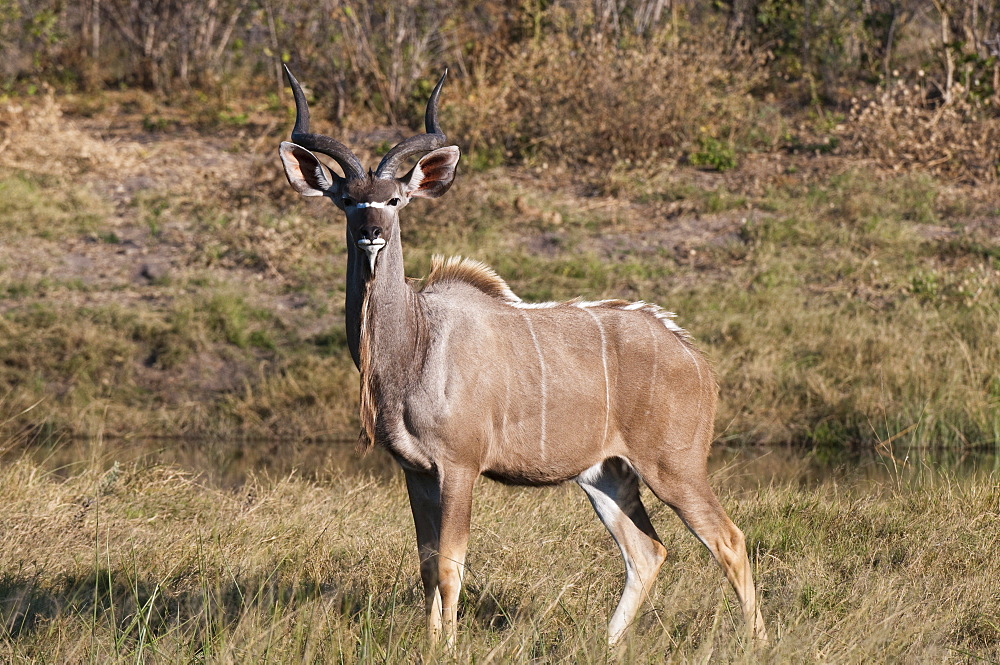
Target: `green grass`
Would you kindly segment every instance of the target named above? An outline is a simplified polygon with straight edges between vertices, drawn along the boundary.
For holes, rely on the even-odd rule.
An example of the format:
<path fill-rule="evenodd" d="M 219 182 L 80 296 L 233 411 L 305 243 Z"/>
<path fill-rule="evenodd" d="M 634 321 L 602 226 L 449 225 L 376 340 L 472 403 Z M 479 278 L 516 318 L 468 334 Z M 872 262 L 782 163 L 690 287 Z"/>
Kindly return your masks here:
<path fill-rule="evenodd" d="M 116 305 L 77 308 L 36 302 L 15 307 L 0 318 L 0 355 L 8 360 L 0 368 L 0 381 L 9 388 L 0 406 L 9 416 L 4 425 L 9 431 L 62 432 L 107 432 L 118 435 L 141 432 L 177 436 L 198 433 L 237 436 L 268 434 L 315 437 L 341 433 L 354 418 L 342 395 L 356 393 L 356 381 L 344 338 L 335 334 L 321 346 L 303 338 L 276 319 L 273 312 L 249 305 L 242 295 L 213 288 L 194 297 L 178 298 L 161 310 L 136 310 Z"/>
<path fill-rule="evenodd" d="M 85 187 L 68 187 L 57 185 L 59 177 L 48 178 L 20 171 L 12 172 L 5 170 L 0 173 L 0 236 L 7 237 L 14 235 L 25 238 L 60 239 L 72 235 L 97 230 L 108 211 L 108 206 Z"/>
<path fill-rule="evenodd" d="M 421 595 L 406 492 L 399 474 L 320 471 L 316 481 L 293 476 L 255 480 L 225 491 L 173 467 L 147 463 L 112 463 L 98 440 L 89 459 L 57 474 L 22 454 L 0 467 L 1 528 L 6 535 L 0 561 L 0 658 L 5 662 L 402 662 L 625 663 L 746 662 L 993 662 L 1000 658 L 1000 587 L 992 565 L 1000 554 L 995 514 L 1000 495 L 991 475 L 913 461 L 905 467 L 882 461 L 848 470 L 807 457 L 774 466 L 769 456 L 734 461 L 714 475 L 713 482 L 735 522 L 745 529 L 772 642 L 760 650 L 744 641 L 736 600 L 716 565 L 668 508 L 643 494 L 670 555 L 622 651 L 607 654 L 605 624 L 621 590 L 622 568 L 619 554 L 580 492 L 571 487 L 537 490 L 514 489 L 483 481 L 477 490 L 459 637 L 454 652 L 430 649 L 424 642 Z"/>

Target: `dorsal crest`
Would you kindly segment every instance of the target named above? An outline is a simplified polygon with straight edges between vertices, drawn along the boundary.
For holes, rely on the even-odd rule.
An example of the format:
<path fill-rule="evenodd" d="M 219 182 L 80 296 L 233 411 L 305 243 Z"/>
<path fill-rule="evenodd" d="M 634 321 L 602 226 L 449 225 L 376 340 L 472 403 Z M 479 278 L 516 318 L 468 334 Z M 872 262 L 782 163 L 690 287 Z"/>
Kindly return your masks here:
<path fill-rule="evenodd" d="M 420 290 L 424 291 L 436 284 L 442 284 L 450 282 L 460 282 L 470 285 L 488 295 L 508 303 L 517 303 L 522 301 L 516 296 L 507 284 L 492 268 L 477 260 L 454 256 L 447 259 L 440 255 L 434 255 L 431 260 L 431 271 Z"/>

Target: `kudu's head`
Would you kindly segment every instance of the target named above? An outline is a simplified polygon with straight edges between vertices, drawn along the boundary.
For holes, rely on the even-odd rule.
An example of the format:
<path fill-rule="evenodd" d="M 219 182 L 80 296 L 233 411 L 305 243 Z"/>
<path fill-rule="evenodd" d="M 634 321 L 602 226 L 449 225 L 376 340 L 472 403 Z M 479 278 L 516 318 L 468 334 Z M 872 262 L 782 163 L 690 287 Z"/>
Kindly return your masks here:
<path fill-rule="evenodd" d="M 306 196 L 326 196 L 346 213 L 349 242 L 366 255 L 369 274 L 374 274 L 378 252 L 399 234 L 399 212 L 412 198 L 436 198 L 444 194 L 453 182 L 460 153 L 457 146 L 445 146 L 447 140 L 437 122 L 438 97 L 447 73 L 447 69 L 431 93 L 425 115 L 426 133 L 406 139 L 390 150 L 382 159 L 377 169 L 366 174 L 358 158 L 342 143 L 327 136 L 309 133 L 309 112 L 304 93 L 286 66 L 285 71 L 293 91 L 296 108 L 296 120 L 291 136 L 292 142 L 281 142 L 279 152 L 288 181 L 295 190 Z M 409 172 L 399 179 L 396 172 L 403 160 L 417 153 L 426 153 Z M 334 159 L 343 171 L 343 177 L 326 169 L 312 151 L 322 153 Z"/>

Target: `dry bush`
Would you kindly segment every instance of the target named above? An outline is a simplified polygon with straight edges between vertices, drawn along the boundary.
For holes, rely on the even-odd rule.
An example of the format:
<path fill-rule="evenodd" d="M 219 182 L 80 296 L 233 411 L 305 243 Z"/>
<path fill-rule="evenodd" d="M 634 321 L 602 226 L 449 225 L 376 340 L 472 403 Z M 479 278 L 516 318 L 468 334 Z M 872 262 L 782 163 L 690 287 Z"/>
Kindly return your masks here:
<path fill-rule="evenodd" d="M 105 0 L 100 17 L 86 16 L 82 18 L 91 22 L 90 26 L 81 26 L 84 32 L 89 32 L 92 54 L 99 51 L 99 26 L 95 40 L 93 24 L 103 19 L 119 41 L 118 46 L 138 82 L 145 87 L 163 89 L 172 78 L 186 86 L 192 83 L 208 83 L 217 75 L 226 60 L 232 58 L 230 46 L 239 21 L 248 8 L 248 0 L 211 0 L 207 2 L 131 2 L 127 0 Z M 259 12 L 268 17 L 269 12 Z"/>
<path fill-rule="evenodd" d="M 985 113 L 984 104 L 965 94 L 956 94 L 952 102 L 938 105 L 928 101 L 923 86 L 897 81 L 871 99 L 855 100 L 850 113 L 849 134 L 855 148 L 863 155 L 874 158 L 884 166 L 895 169 L 921 168 L 946 177 L 975 183 L 996 181 L 1000 164 L 1000 118 Z M 961 86 L 956 84 L 956 93 L 962 93 Z"/>
<path fill-rule="evenodd" d="M 95 169 L 112 167 L 124 170 L 139 163 L 139 146 L 124 147 L 116 146 L 111 156 L 107 143 L 79 129 L 72 123 L 64 122 L 62 110 L 50 88 L 44 95 L 19 102 L 8 102 L 0 105 L 0 166 L 51 176 L 81 174 Z"/>
<path fill-rule="evenodd" d="M 666 35 L 624 48 L 594 48 L 565 34 L 555 34 L 543 42 L 527 44 L 510 56 L 504 66 L 492 71 L 472 85 L 465 108 L 456 109 L 455 132 L 469 139 L 472 150 L 502 151 L 504 156 L 520 159 L 537 157 L 547 161 L 606 163 L 623 160 L 645 163 L 652 159 L 679 158 L 693 148 L 701 136 L 708 136 L 729 146 L 746 146 L 756 125 L 757 104 L 749 93 L 762 74 L 757 62 L 748 56 L 732 57 L 686 45 L 672 46 Z"/>

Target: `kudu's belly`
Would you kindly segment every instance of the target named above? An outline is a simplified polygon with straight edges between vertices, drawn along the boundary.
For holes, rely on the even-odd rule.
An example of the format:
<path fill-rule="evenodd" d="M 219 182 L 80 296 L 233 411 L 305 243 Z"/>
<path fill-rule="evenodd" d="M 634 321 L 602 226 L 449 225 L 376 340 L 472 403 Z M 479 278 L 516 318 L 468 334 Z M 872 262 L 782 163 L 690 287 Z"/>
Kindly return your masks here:
<path fill-rule="evenodd" d="M 486 433 L 486 450 L 483 473 L 488 477 L 510 484 L 539 485 L 559 483 L 573 478 L 597 462 L 620 451 L 620 438 L 611 418 L 603 385 L 585 382 L 548 387 L 544 398 L 533 396 L 524 398 L 520 405 L 501 413 Z"/>

